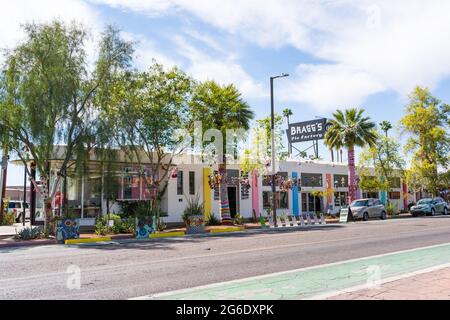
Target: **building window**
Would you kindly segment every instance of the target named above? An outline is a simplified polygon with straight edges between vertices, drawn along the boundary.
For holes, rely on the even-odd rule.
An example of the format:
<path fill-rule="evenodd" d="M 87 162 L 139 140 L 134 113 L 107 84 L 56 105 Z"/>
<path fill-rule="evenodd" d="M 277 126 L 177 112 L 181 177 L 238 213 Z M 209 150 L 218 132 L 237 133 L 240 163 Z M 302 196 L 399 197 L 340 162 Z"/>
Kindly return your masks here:
<path fill-rule="evenodd" d="M 389 192 L 389 199 L 394 200 L 400 200 L 401 197 L 400 192 Z"/>
<path fill-rule="evenodd" d="M 189 191 L 190 195 L 195 195 L 195 172 L 191 171 L 189 173 Z"/>
<path fill-rule="evenodd" d="M 306 173 L 302 173 L 301 176 L 301 181 L 302 187 L 323 187 L 323 178 L 322 174 Z"/>
<path fill-rule="evenodd" d="M 249 199 L 249 189 L 247 185 L 241 184 L 241 198 L 242 200 L 246 200 Z M 248 179 L 248 173 L 242 176 L 243 180 Z"/>
<path fill-rule="evenodd" d="M 263 178 L 263 183 L 262 181 L 263 186 L 271 186 L 272 180 L 272 175 L 264 175 Z M 282 177 L 286 180 L 288 179 L 288 173 L 286 172 L 278 172 L 276 175 L 276 179 L 280 180 L 281 176 Z M 279 186 L 278 184 L 277 186 Z"/>
<path fill-rule="evenodd" d="M 348 193 L 346 192 L 336 192 L 335 195 L 335 206 L 338 207 L 344 207 L 348 205 L 347 201 L 348 197 Z"/>
<path fill-rule="evenodd" d="M 183 171 L 179 171 L 177 174 L 177 195 L 182 195 L 184 194 L 183 185 Z"/>
<path fill-rule="evenodd" d="M 289 209 L 288 193 L 286 192 L 276 192 L 276 205 L 277 209 Z M 267 210 L 268 209 L 272 206 L 271 199 L 271 191 L 263 191 L 263 208 Z"/>
<path fill-rule="evenodd" d="M 337 188 L 346 188 L 349 186 L 348 183 L 348 175 L 334 175 L 334 187 Z"/>
<path fill-rule="evenodd" d="M 367 199 L 369 198 L 378 199 L 379 195 L 378 192 L 363 192 L 363 197 L 361 197 Z"/>
<path fill-rule="evenodd" d="M 124 181 L 123 188 L 123 199 L 132 199 L 133 181 L 133 176 L 129 175 L 127 176 L 125 176 L 123 180 Z"/>

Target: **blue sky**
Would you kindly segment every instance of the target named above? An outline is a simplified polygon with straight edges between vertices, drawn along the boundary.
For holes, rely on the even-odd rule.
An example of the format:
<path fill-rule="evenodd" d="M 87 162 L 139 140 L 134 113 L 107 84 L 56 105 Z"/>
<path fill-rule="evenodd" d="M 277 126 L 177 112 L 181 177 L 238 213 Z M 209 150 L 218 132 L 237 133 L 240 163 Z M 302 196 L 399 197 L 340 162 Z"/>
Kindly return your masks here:
<path fill-rule="evenodd" d="M 213 79 L 223 83 L 235 83 L 254 110 L 258 118 L 267 117 L 270 111 L 269 88 L 269 76 L 289 72 L 290 78 L 277 80 L 275 90 L 277 111 L 289 107 L 294 111 L 293 121 L 311 120 L 316 116 L 330 116 L 336 108 L 364 107 L 371 118 L 378 123 L 386 119 L 397 125 L 403 113 L 408 94 L 417 85 L 429 86 L 435 96 L 450 103 L 450 21 L 447 15 L 450 10 L 450 2 L 443 0 L 420 1 L 416 0 L 342 0 L 330 1 L 281 0 L 276 1 L 236 0 L 68 0 L 61 1 L 0 0 L 0 48 L 10 48 L 24 37 L 19 25 L 28 21 L 48 21 L 55 18 L 70 21 L 74 19 L 82 22 L 90 28 L 93 40 L 88 45 L 88 53 L 94 58 L 96 50 L 95 42 L 105 25 L 113 23 L 122 29 L 124 37 L 138 42 L 136 54 L 136 65 L 141 69 L 148 68 L 153 58 L 168 66 L 177 65 L 198 80 Z M 21 184 L 23 179 L 21 171 L 12 167 L 8 179 L 8 184 Z M 329 159 L 329 152 L 321 148 L 322 158 Z"/>

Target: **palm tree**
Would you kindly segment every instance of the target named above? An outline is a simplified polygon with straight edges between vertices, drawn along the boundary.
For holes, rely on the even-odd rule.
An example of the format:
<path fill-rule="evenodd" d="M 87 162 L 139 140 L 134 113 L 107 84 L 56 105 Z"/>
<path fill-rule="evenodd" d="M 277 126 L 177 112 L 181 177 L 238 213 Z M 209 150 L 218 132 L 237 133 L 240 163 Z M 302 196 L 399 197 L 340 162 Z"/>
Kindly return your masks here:
<path fill-rule="evenodd" d="M 388 131 L 392 129 L 393 128 L 392 124 L 388 121 L 382 121 L 380 124 L 380 126 L 381 130 L 385 132 L 386 137 L 388 137 Z"/>
<path fill-rule="evenodd" d="M 293 114 L 292 110 L 288 108 L 287 108 L 283 110 L 283 115 L 287 120 L 287 124 L 289 129 L 290 122 L 290 118 Z M 292 146 L 290 141 L 288 141 L 288 152 L 290 156 L 292 153 Z"/>
<path fill-rule="evenodd" d="M 351 108 L 344 111 L 338 110 L 333 115 L 334 119 L 331 120 L 332 125 L 325 135 L 325 143 L 328 147 L 340 149 L 343 148 L 347 148 L 348 152 L 349 189 L 349 194 L 350 202 L 354 201 L 356 197 L 356 188 L 355 151 L 355 146 L 364 147 L 362 146 L 368 145 L 373 146 L 377 139 L 377 136 L 375 130 L 376 125 L 371 121 L 369 117 L 364 117 L 364 109 Z"/>
<path fill-rule="evenodd" d="M 290 118 L 293 114 L 292 110 L 288 108 L 287 108 L 283 110 L 283 116 L 287 119 L 287 123 L 289 126 L 290 122 Z"/>
<path fill-rule="evenodd" d="M 241 129 L 248 130 L 250 126 L 250 122 L 254 118 L 254 114 L 249 105 L 241 98 L 241 94 L 234 85 L 230 85 L 222 86 L 213 81 L 206 81 L 198 86 L 195 90 L 192 98 L 190 111 L 193 121 L 202 121 L 203 130 L 214 129 L 220 130 L 224 138 L 231 138 L 226 136 L 226 131 Z M 226 143 L 223 143 L 223 155 L 221 160 L 219 153 L 218 164 L 219 174 L 221 178 L 219 184 L 220 214 L 221 222 L 225 224 L 231 223 L 230 207 L 229 205 L 227 185 L 227 164 Z"/>

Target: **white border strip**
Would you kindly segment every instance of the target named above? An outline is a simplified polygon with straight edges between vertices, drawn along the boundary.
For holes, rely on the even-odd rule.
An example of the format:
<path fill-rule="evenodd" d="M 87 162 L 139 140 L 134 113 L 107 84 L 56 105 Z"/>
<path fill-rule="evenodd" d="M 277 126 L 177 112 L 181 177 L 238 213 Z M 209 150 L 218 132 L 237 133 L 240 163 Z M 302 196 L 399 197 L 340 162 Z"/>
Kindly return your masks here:
<path fill-rule="evenodd" d="M 284 275 L 294 273 L 301 272 L 333 266 L 342 265 L 342 264 L 355 262 L 367 260 L 404 253 L 436 248 L 450 246 L 450 243 L 444 243 L 446 244 L 441 244 L 417 248 L 398 251 L 383 254 L 360 258 L 358 258 L 331 263 L 297 269 L 252 277 L 210 284 L 206 285 L 183 289 L 176 290 L 160 293 L 133 298 L 128 299 L 131 300 L 145 300 L 161 298 L 172 295 L 188 293 L 199 290 L 214 288 L 219 287 L 224 285 L 237 284 L 248 281 L 257 280 L 268 278 L 275 276 Z"/>
<path fill-rule="evenodd" d="M 448 264 L 444 264 L 408 273 L 396 276 L 393 276 L 376 282 L 377 285 L 381 285 L 392 282 L 412 277 L 423 274 L 429 273 L 450 267 L 450 263 L 446 263 Z M 303 299 L 304 300 L 323 300 L 329 298 L 338 296 L 358 291 L 365 290 L 376 290 L 376 288 L 371 288 L 367 284 L 363 285 L 360 285 L 341 290 L 332 291 L 314 296 L 309 298 Z"/>

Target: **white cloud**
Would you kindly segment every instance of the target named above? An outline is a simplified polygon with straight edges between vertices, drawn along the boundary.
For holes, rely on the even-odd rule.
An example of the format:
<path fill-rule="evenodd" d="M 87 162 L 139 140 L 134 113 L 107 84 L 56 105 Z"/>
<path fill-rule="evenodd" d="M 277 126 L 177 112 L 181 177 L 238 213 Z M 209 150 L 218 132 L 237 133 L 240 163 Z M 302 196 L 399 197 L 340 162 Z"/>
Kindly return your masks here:
<path fill-rule="evenodd" d="M 122 31 L 121 35 L 125 40 L 135 42 L 135 59 L 134 61 L 138 69 L 143 70 L 149 68 L 152 63 L 154 59 L 159 63 L 167 67 L 180 66 L 181 64 L 180 62 L 174 59 L 163 53 L 157 48 L 157 44 L 141 34 L 135 34 L 124 31 Z"/>
<path fill-rule="evenodd" d="M 208 24 L 262 47 L 274 48 L 288 45 L 328 62 L 324 65 L 299 66 L 298 75 L 290 79 L 290 87 L 299 89 L 296 94 L 285 94 L 283 98 L 306 102 L 317 108 L 330 109 L 338 105 L 360 103 L 371 94 L 388 90 L 393 90 L 404 96 L 417 84 L 434 87 L 443 79 L 450 76 L 450 33 L 450 21 L 447 16 L 450 11 L 450 1 L 442 0 L 423 1 L 419 0 L 347 0 L 337 1 L 321 0 L 275 0 L 269 1 L 249 0 L 245 1 L 235 0 L 168 0 L 163 2 L 154 0 L 139 1 L 111 0 L 92 0 L 99 3 L 104 3 L 149 15 L 174 14 L 189 12 Z M 300 89 L 308 89 L 307 93 Z M 235 83 L 238 77 L 233 77 Z"/>
<path fill-rule="evenodd" d="M 62 1 L 56 0 L 42 0 L 38 1 L 30 0 L 17 0 L 13 1 L 2 1 L 1 5 L 0 18 L 0 44 L 0 48 L 10 48 L 17 44 L 23 38 L 24 34 L 21 25 L 32 22 L 48 22 L 52 20 L 57 19 L 67 22 L 71 22 L 75 20 L 82 23 L 90 28 L 99 29 L 98 16 L 96 12 L 89 6 L 82 1 L 76 0 L 66 0 Z"/>
<path fill-rule="evenodd" d="M 186 68 L 187 73 L 191 74 L 196 79 L 201 81 L 210 80 L 214 80 L 222 84 L 228 84 L 233 83 L 236 85 L 246 98 L 259 98 L 266 97 L 266 93 L 262 85 L 254 81 L 254 80 L 234 59 L 232 55 L 223 57 L 223 56 L 215 58 L 188 43 L 184 37 L 179 36 L 175 36 L 173 40 L 176 45 L 179 54 L 185 57 L 188 61 Z"/>
<path fill-rule="evenodd" d="M 351 69 L 344 65 L 328 65 L 300 65 L 296 70 L 293 81 L 289 81 L 284 85 L 278 88 L 283 99 L 289 101 L 295 101 L 309 105 L 314 106 L 317 111 L 324 112 L 338 108 L 351 107 L 359 107 L 364 101 L 367 95 L 373 94 L 382 91 L 386 89 L 382 82 L 376 80 L 369 74 L 365 72 Z"/>

